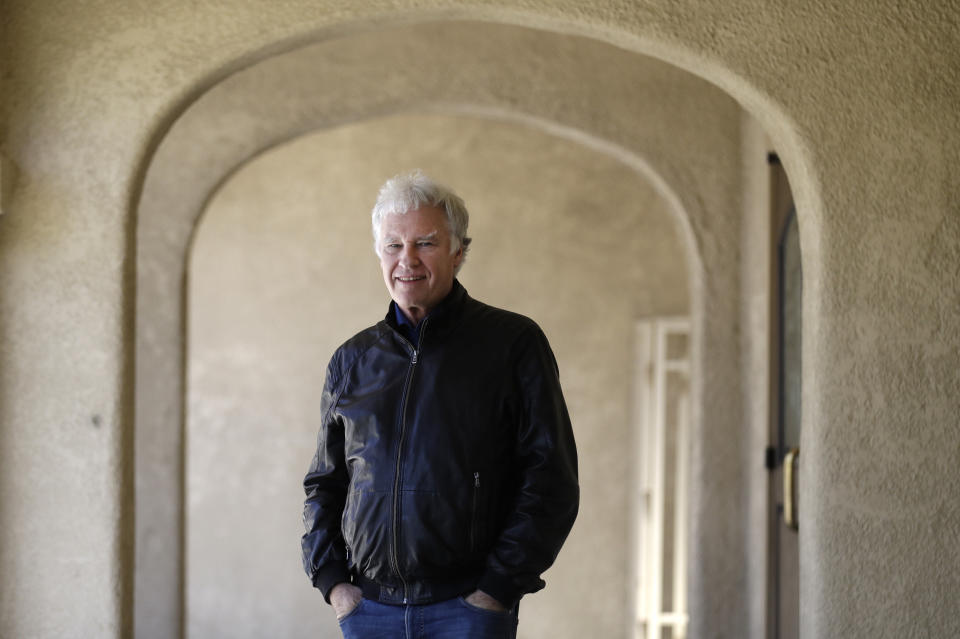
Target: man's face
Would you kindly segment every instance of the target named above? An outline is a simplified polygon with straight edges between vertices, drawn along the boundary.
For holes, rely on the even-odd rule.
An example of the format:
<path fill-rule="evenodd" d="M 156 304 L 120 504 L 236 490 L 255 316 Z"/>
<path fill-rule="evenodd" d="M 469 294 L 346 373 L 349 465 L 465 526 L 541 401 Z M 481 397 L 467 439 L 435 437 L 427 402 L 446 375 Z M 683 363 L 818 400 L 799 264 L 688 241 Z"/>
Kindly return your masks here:
<path fill-rule="evenodd" d="M 445 212 L 441 208 L 425 207 L 402 214 L 388 214 L 382 221 L 378 243 L 381 266 L 386 286 L 392 298 L 411 321 L 418 322 L 448 294 L 452 287 L 456 268 L 462 260 L 462 247 L 451 255 L 451 239 Z"/>

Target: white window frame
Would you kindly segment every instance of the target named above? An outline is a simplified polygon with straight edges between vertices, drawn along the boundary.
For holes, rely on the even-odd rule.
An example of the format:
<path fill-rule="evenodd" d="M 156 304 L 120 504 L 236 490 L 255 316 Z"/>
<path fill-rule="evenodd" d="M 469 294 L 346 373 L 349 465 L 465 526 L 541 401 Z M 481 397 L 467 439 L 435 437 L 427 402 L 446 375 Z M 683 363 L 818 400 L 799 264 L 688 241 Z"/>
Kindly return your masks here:
<path fill-rule="evenodd" d="M 687 389 L 690 381 L 690 320 L 685 317 L 662 317 L 637 321 L 635 337 L 636 353 L 635 393 L 636 445 L 639 461 L 635 466 L 634 486 L 635 558 L 633 570 L 635 612 L 630 636 L 636 639 L 661 639 L 664 628 L 671 628 L 671 639 L 685 639 L 687 631 L 687 573 L 689 457 L 689 392 L 685 391 L 677 398 L 676 423 L 668 425 L 668 373 L 678 373 L 685 376 Z M 663 611 L 663 572 L 664 562 L 666 434 L 669 427 L 675 429 L 676 448 L 673 540 L 672 610 Z M 687 348 L 682 357 L 668 358 L 668 339 L 675 334 L 686 337 Z"/>

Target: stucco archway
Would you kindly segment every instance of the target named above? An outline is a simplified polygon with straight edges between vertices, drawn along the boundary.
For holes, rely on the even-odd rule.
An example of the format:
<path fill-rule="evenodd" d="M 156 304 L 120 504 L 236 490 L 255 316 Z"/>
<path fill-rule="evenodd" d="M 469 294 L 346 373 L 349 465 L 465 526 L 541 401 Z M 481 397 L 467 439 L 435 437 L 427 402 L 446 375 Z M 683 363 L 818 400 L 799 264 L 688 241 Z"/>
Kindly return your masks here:
<path fill-rule="evenodd" d="M 551 340 L 580 452 L 581 513 L 556 564 L 546 573 L 547 590 L 524 599 L 520 637 L 579 637 L 592 631 L 617 637 L 633 617 L 630 541 L 634 468 L 640 453 L 628 444 L 635 436 L 630 397 L 637 365 L 631 345 L 638 319 L 688 313 L 687 268 L 673 216 L 647 180 L 613 157 L 513 121 L 431 113 L 396 115 L 311 133 L 272 149 L 243 166 L 215 195 L 202 218 L 192 246 L 188 278 L 186 468 L 187 487 L 186 598 L 188 636 L 216 637 L 224 632 L 251 639 L 272 633 L 288 637 L 335 637 L 337 624 L 305 580 L 290 543 L 302 534 L 300 485 L 305 458 L 312 457 L 317 427 L 317 387 L 323 384 L 323 364 L 339 342 L 383 313 L 385 295 L 370 241 L 367 208 L 381 180 L 401 166 L 417 166 L 458 189 L 470 206 L 473 247 L 460 281 L 475 298 L 534 317 Z"/>
<path fill-rule="evenodd" d="M 737 461 L 739 403 L 735 370 L 719 370 L 734 362 L 737 304 L 730 294 L 704 299 L 701 288 L 710 272 L 709 291 L 735 289 L 737 225 L 737 167 L 717 168 L 738 149 L 740 106 L 711 85 L 673 67 L 584 38 L 482 23 L 435 23 L 373 31 L 310 46 L 270 58 L 223 81 L 194 103 L 165 137 L 150 167 L 141 201 L 138 238 L 138 386 L 138 503 L 151 505 L 138 515 L 139 619 L 170 620 L 180 603 L 178 557 L 182 480 L 178 459 L 182 425 L 182 308 L 185 255 L 195 222 L 209 195 L 235 167 L 263 149 L 313 129 L 392 112 L 415 110 L 463 113 L 517 121 L 569 138 L 615 157 L 651 181 L 669 203 L 687 238 L 696 324 L 694 345 L 698 368 L 709 360 L 712 370 L 694 414 L 701 415 L 704 402 L 710 402 L 714 428 L 696 442 L 696 450 L 727 448 L 726 457 L 699 456 L 710 477 L 730 476 L 719 495 L 706 483 L 694 495 L 702 519 L 695 519 L 694 533 L 715 535 L 721 518 L 708 511 L 724 507 L 743 488 Z M 724 536 L 742 539 L 739 554 L 712 552 L 696 542 L 694 588 L 706 594 L 717 581 L 741 582 L 745 564 L 743 531 L 728 530 Z M 712 601 L 710 609 L 744 608 L 742 596 L 737 603 Z M 399 80 L 396 68 L 418 70 Z M 450 86 L 452 74 L 472 80 Z M 498 61 L 497 56 L 515 56 L 522 63 Z M 704 304 L 714 309 L 709 316 L 702 311 Z"/>

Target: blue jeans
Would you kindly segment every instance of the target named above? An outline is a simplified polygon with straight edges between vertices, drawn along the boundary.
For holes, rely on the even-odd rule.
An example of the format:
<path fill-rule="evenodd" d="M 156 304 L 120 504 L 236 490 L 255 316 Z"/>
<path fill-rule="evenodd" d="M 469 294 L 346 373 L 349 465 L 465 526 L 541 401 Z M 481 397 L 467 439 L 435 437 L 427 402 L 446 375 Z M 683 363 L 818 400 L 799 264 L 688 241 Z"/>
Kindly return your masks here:
<path fill-rule="evenodd" d="M 462 596 L 446 601 L 424 605 L 389 605 L 366 599 L 361 600 L 357 607 L 338 621 L 345 639 L 515 639 L 518 621 L 516 610 L 505 612 L 490 611 L 473 606 L 465 601 Z"/>

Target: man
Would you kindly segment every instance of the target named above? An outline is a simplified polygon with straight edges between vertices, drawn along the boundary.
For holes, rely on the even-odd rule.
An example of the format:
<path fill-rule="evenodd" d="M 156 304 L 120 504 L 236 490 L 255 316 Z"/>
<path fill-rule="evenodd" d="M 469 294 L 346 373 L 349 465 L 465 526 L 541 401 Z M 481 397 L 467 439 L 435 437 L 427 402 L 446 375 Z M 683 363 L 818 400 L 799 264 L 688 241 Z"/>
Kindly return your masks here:
<path fill-rule="evenodd" d="M 304 482 L 306 494 L 302 546 L 305 571 L 335 610 L 345 638 L 515 638 L 519 598 L 545 586 L 539 575 L 552 564 L 575 519 L 579 496 L 574 440 L 551 348 L 539 327 L 527 318 L 474 301 L 455 278 L 466 256 L 468 214 L 460 197 L 418 172 L 389 180 L 380 191 L 372 216 L 375 248 L 392 302 L 384 320 L 349 339 L 331 358 L 322 397 L 318 449 Z"/>

